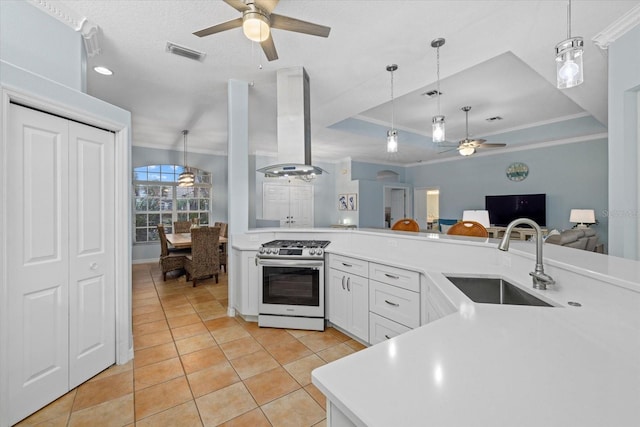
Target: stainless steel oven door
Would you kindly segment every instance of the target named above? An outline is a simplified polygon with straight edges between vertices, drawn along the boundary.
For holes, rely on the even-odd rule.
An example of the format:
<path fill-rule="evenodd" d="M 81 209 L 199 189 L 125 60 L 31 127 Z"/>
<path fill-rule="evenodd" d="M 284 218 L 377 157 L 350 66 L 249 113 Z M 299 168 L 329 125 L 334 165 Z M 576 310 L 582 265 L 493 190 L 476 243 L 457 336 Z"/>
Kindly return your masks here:
<path fill-rule="evenodd" d="M 259 304 L 259 314 L 312 317 L 324 317 L 324 261 L 319 260 L 260 259 L 259 264 L 261 268 L 261 288 Z"/>

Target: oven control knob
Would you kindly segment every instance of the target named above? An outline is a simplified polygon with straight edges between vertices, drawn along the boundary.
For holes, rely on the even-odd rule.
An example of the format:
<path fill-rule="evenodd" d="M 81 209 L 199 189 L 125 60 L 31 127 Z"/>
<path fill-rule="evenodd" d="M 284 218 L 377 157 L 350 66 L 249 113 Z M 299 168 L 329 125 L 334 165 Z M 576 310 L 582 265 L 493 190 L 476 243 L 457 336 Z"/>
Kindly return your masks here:
<path fill-rule="evenodd" d="M 322 249 L 317 249 L 317 255 L 320 256 L 322 255 L 323 251 Z"/>
<path fill-rule="evenodd" d="M 266 253 L 265 252 L 265 248 L 264 247 L 260 247 L 259 249 L 259 253 L 262 254 Z"/>
<path fill-rule="evenodd" d="M 314 248 L 312 248 L 309 250 L 309 254 L 311 255 L 315 255 L 316 251 Z"/>

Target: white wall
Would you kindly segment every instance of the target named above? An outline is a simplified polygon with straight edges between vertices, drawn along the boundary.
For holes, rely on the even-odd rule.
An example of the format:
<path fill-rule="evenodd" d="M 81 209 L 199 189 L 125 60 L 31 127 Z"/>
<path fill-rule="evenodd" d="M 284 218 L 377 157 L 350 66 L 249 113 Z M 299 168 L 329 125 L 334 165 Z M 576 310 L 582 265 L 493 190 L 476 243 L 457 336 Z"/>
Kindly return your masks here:
<path fill-rule="evenodd" d="M 609 204 L 608 208 L 609 230 L 609 254 L 632 259 L 640 259 L 639 245 L 640 239 L 640 210 L 638 193 L 640 189 L 638 170 L 640 163 L 638 146 L 639 142 L 638 93 L 640 89 L 640 24 L 609 45 L 608 55 L 609 61 L 609 106 L 608 110 L 609 124 Z"/>

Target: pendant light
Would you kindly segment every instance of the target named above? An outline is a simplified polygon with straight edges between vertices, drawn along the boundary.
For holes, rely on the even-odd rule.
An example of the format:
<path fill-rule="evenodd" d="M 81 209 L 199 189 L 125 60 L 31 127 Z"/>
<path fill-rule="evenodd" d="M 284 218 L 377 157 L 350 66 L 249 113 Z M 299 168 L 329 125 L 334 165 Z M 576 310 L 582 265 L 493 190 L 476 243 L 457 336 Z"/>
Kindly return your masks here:
<path fill-rule="evenodd" d="M 397 70 L 398 68 L 397 64 L 387 65 L 386 70 L 390 72 L 391 78 L 391 105 L 392 109 L 391 124 L 391 129 L 387 133 L 387 153 L 396 153 L 398 150 L 398 138 L 397 131 L 394 126 L 394 103 L 393 80 L 393 72 Z"/>
<path fill-rule="evenodd" d="M 574 87 L 583 83 L 583 49 L 584 43 L 582 37 L 571 37 L 571 0 L 568 0 L 567 13 L 567 39 L 557 44 L 555 48 L 556 55 L 557 75 L 557 88 L 562 89 Z"/>
<path fill-rule="evenodd" d="M 445 44 L 445 38 L 436 38 L 431 43 L 431 47 L 436 48 L 437 56 L 437 100 L 438 114 L 432 118 L 432 139 L 434 143 L 440 143 L 445 141 L 445 118 L 440 111 L 440 66 L 439 62 L 440 58 L 439 51 L 440 47 Z"/>
<path fill-rule="evenodd" d="M 187 138 L 188 130 L 183 130 L 184 148 L 184 171 L 179 175 L 178 182 L 178 186 L 183 187 L 189 187 L 193 186 L 195 181 L 195 177 L 194 173 L 190 171 L 187 161 Z"/>

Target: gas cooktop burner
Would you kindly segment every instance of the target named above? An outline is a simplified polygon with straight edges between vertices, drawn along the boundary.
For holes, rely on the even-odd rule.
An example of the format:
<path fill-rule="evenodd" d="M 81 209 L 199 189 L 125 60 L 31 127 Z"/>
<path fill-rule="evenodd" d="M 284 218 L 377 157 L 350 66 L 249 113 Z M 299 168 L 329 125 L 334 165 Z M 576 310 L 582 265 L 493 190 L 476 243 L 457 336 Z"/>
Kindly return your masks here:
<path fill-rule="evenodd" d="M 323 248 L 327 246 L 331 241 L 311 240 L 275 240 L 263 244 L 262 247 L 275 248 Z"/>
<path fill-rule="evenodd" d="M 281 257 L 303 259 L 316 259 L 324 256 L 324 251 L 323 250 L 331 241 L 309 240 L 275 240 L 262 244 L 258 252 L 258 257 L 263 258 L 279 258 Z"/>

